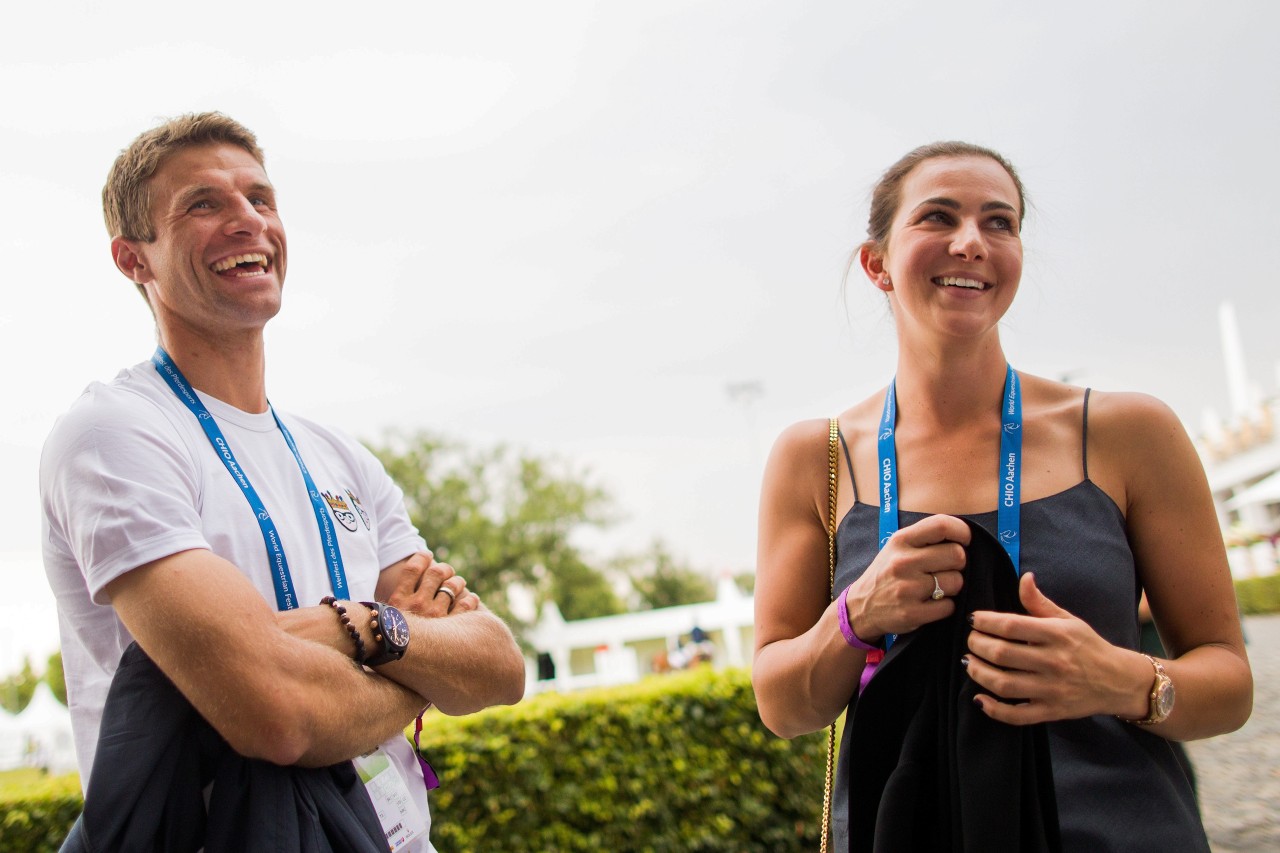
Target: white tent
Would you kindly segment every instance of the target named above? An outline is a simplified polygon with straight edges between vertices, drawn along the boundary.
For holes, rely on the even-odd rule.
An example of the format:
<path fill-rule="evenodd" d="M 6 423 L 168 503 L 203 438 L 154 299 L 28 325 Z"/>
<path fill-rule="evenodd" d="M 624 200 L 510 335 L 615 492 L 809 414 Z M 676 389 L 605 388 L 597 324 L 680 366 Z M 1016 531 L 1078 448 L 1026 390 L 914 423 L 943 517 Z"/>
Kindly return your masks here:
<path fill-rule="evenodd" d="M 1261 504 L 1280 503 L 1280 471 L 1277 471 L 1234 496 L 1225 503 L 1226 508 L 1234 510 L 1247 506 Z"/>
<path fill-rule="evenodd" d="M 76 769 L 76 758 L 69 711 L 54 696 L 47 683 L 42 681 L 36 687 L 31 700 L 25 709 L 15 717 L 5 713 L 0 721 L 0 769 L 8 769 L 17 766 L 41 767 L 56 775 Z"/>

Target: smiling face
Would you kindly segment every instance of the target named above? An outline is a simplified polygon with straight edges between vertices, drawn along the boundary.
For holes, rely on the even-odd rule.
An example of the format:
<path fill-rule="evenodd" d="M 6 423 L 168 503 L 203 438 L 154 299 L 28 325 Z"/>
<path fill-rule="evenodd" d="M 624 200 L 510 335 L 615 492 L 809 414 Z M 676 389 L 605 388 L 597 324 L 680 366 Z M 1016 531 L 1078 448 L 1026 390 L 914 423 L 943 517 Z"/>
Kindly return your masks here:
<path fill-rule="evenodd" d="M 899 201 L 886 245 L 864 247 L 861 254 L 862 266 L 875 285 L 888 293 L 902 340 L 920 334 L 967 337 L 993 332 L 998 321 L 1008 309 L 1017 290 L 1022 268 L 1020 197 L 1014 181 L 999 162 L 979 155 L 927 159 L 914 167 L 902 182 Z"/>
<path fill-rule="evenodd" d="M 145 289 L 164 339 L 169 334 L 193 335 L 210 340 L 245 332 L 260 332 L 264 324 L 279 311 L 287 257 L 285 233 L 276 209 L 274 191 L 262 166 L 248 151 L 234 144 L 218 143 L 184 148 L 170 155 L 149 180 L 150 212 L 156 235 L 152 242 L 116 238 L 111 246 L 119 269 Z"/>

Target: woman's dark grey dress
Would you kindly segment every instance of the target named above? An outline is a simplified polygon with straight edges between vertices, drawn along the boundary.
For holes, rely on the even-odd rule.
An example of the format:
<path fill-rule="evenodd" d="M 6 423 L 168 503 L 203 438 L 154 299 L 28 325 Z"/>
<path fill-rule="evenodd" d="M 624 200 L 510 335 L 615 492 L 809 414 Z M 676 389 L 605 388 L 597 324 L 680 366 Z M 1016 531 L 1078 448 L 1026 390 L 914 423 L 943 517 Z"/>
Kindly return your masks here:
<path fill-rule="evenodd" d="M 1194 794 L 1167 739 L 1107 715 L 1049 724 L 1050 749 L 1063 848 L 1067 853 L 1165 853 L 1170 850 L 1210 853 Z M 1108 642 L 1129 649 L 1139 649 L 1139 628 L 1136 611 L 1139 589 L 1122 513 L 1106 493 L 1088 479 L 1087 456 L 1082 460 L 1084 481 L 1060 493 L 1021 505 L 1021 570 L 1034 573 L 1039 587 L 1051 600 L 1086 621 Z M 858 502 L 838 524 L 835 590 L 841 590 L 864 572 L 878 552 L 878 507 Z M 836 850 L 848 849 L 848 758 L 842 748 L 833 795 L 833 830 Z M 995 511 L 966 517 L 996 534 Z M 924 513 L 901 512 L 900 525 L 904 528 L 928 516 Z"/>

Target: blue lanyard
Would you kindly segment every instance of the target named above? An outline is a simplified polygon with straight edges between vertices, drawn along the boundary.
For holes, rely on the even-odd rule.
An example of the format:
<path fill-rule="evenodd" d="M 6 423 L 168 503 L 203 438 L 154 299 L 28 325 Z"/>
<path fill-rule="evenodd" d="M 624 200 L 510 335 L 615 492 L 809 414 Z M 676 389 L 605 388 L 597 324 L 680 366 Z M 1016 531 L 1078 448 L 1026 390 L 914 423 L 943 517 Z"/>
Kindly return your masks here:
<path fill-rule="evenodd" d="M 287 610 L 299 607 L 281 538 L 270 514 L 239 464 L 215 420 L 178 368 L 162 348 L 157 349 L 151 360 L 160 375 L 196 418 L 213 448 L 241 490 L 258 520 L 272 573 L 278 610 Z M 318 490 L 289 431 L 271 407 L 272 415 L 299 467 L 312 504 L 330 573 L 332 588 L 336 599 L 349 599 L 343 562 L 336 536 Z"/>
<path fill-rule="evenodd" d="M 1011 366 L 1007 366 L 1005 387 L 1002 403 L 1001 449 L 999 470 L 1000 490 L 997 513 L 998 538 L 1011 560 L 1016 572 L 1020 572 L 1020 467 L 1022 451 L 1022 405 L 1019 379 Z M 879 547 L 883 548 L 887 541 L 899 528 L 899 510 L 895 432 L 896 417 L 896 378 L 887 390 L 878 439 L 880 477 Z M 887 635 L 886 649 L 892 645 L 895 635 Z"/>

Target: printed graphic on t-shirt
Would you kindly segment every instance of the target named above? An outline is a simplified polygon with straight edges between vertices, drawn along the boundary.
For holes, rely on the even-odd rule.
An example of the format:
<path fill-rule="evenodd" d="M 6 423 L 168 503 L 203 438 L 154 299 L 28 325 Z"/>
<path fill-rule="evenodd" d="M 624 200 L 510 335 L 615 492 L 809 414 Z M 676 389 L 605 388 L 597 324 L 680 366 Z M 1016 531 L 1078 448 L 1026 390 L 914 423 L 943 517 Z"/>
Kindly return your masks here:
<path fill-rule="evenodd" d="M 355 510 L 359 515 L 362 522 L 367 530 L 371 529 L 370 524 L 369 517 L 362 507 L 359 499 L 350 489 L 346 489 L 346 494 Z"/>
<path fill-rule="evenodd" d="M 332 512 L 336 520 L 347 530 L 351 532 L 357 532 L 356 514 L 352 511 L 345 498 L 340 495 L 334 495 L 325 490 L 321 495 Z"/>

